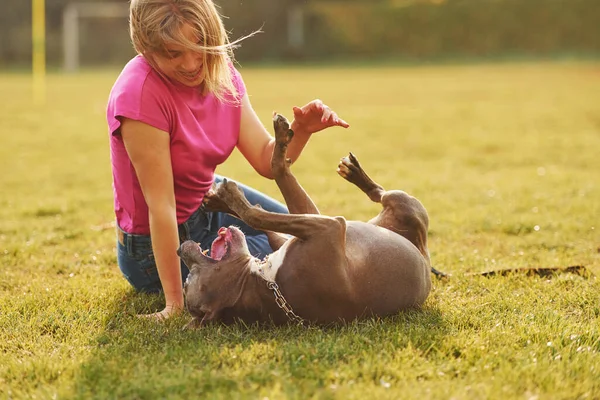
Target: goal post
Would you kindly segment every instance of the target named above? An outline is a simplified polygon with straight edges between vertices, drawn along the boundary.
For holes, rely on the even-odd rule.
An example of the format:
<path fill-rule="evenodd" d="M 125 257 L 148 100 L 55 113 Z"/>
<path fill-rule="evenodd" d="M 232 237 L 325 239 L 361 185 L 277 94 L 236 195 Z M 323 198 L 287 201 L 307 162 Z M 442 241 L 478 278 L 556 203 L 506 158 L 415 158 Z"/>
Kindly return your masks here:
<path fill-rule="evenodd" d="M 63 30 L 62 34 L 63 44 L 63 67 L 66 72 L 74 72 L 79 69 L 80 61 L 80 33 L 79 24 L 81 19 L 88 18 L 127 18 L 129 14 L 129 3 L 124 3 L 110 2 L 106 3 L 102 2 L 77 2 L 68 4 L 63 11 Z M 306 0 L 296 0 L 289 6 L 287 14 L 287 21 L 288 27 L 287 36 L 288 46 L 297 51 L 301 51 L 305 43 L 304 18 L 306 6 Z M 31 0 L 34 1 L 44 1 L 42 0 Z"/>
<path fill-rule="evenodd" d="M 104 3 L 100 2 L 96 3 L 89 2 L 87 3 L 71 3 L 67 5 L 63 12 L 63 48 L 64 56 L 63 67 L 66 72 L 74 72 L 78 70 L 80 61 L 79 50 L 80 45 L 79 40 L 79 21 L 83 18 L 119 18 L 128 17 L 129 11 L 129 3 Z"/>
<path fill-rule="evenodd" d="M 46 54 L 45 49 L 46 45 L 45 24 L 45 0 L 32 0 L 32 72 L 33 100 L 35 104 L 42 105 L 45 103 L 46 91 Z"/>
<path fill-rule="evenodd" d="M 304 25 L 304 17 L 306 5 L 302 2 L 296 1 L 289 6 L 288 13 L 288 46 L 295 50 L 300 50 L 303 48 L 305 40 Z"/>

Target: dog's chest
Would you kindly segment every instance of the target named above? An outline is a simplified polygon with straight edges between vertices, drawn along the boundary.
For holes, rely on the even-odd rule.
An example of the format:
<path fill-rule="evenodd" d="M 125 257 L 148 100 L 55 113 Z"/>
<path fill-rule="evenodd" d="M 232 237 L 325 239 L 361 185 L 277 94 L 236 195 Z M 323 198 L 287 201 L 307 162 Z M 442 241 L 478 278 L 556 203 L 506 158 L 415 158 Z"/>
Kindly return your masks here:
<path fill-rule="evenodd" d="M 266 262 L 260 263 L 256 263 L 251 266 L 251 270 L 253 273 L 260 274 L 266 279 L 270 281 L 274 281 L 278 271 L 282 266 L 288 249 L 290 244 L 294 239 L 286 241 L 282 247 L 270 255 L 266 258 Z"/>

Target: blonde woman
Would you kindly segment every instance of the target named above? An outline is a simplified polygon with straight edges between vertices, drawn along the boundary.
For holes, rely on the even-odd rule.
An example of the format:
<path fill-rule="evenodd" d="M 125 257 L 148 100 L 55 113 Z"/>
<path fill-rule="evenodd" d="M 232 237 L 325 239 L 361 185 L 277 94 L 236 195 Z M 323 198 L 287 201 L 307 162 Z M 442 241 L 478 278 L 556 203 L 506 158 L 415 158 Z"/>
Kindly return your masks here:
<path fill-rule="evenodd" d="M 146 292 L 164 292 L 165 304 L 164 310 L 147 316 L 158 319 L 165 318 L 184 309 L 182 284 L 189 272 L 175 253 L 181 241 L 192 239 L 208 250 L 220 227 L 236 224 L 245 232 L 250 250 L 256 256 L 263 256 L 271 252 L 266 236 L 226 214 L 207 211 L 202 203 L 209 198 L 211 185 L 222 178 L 215 176 L 215 168 L 227 159 L 236 147 L 260 175 L 271 179 L 270 162 L 274 140 L 259 120 L 251 105 L 241 76 L 232 63 L 232 48 L 236 44 L 229 41 L 220 16 L 211 0 L 132 0 L 130 7 L 130 34 L 137 56 L 126 65 L 112 88 L 107 109 L 113 178 L 115 212 L 118 225 L 118 264 L 124 276 L 136 290 Z M 292 125 L 295 135 L 287 153 L 293 160 L 298 157 L 311 134 L 331 126 L 349 126 L 318 99 L 302 107 L 293 107 L 294 120 Z M 252 189 L 243 187 L 250 201 L 274 212 L 288 212 L 283 205 Z"/>

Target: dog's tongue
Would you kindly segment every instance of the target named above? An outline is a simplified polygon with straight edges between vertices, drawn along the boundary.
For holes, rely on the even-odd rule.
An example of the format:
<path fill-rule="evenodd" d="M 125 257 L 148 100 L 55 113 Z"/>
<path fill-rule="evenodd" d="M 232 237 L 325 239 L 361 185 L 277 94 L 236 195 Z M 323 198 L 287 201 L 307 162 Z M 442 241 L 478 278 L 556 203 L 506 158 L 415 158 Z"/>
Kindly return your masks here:
<path fill-rule="evenodd" d="M 228 230 L 229 229 L 223 227 L 223 228 L 219 229 L 218 233 L 218 237 L 213 241 L 211 248 L 211 257 L 216 260 L 220 260 L 225 254 L 227 250 L 227 242 L 226 238 L 231 235 Z"/>

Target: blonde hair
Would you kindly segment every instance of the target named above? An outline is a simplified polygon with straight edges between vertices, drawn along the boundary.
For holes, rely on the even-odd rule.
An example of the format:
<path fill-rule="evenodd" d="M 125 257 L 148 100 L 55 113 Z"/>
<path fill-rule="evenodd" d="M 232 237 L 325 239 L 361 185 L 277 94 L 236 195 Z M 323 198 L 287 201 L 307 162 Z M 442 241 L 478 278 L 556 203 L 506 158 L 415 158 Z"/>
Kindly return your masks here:
<path fill-rule="evenodd" d="M 203 91 L 213 93 L 220 101 L 226 101 L 228 93 L 237 98 L 238 92 L 233 82 L 232 73 L 229 65 L 233 60 L 233 49 L 238 46 L 240 41 L 252 35 L 256 32 L 241 38 L 232 43 L 229 39 L 221 18 L 212 0 L 131 0 L 130 9 L 130 34 L 133 45 L 138 54 L 144 55 L 152 67 L 160 73 L 152 55 L 166 56 L 166 43 L 175 43 L 189 49 L 203 54 L 204 61 L 205 77 L 203 85 Z M 182 28 L 184 24 L 189 24 L 200 39 L 198 43 L 192 42 L 183 35 Z"/>

